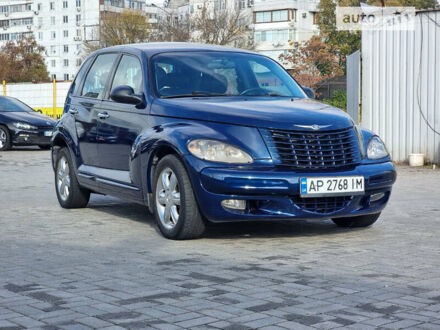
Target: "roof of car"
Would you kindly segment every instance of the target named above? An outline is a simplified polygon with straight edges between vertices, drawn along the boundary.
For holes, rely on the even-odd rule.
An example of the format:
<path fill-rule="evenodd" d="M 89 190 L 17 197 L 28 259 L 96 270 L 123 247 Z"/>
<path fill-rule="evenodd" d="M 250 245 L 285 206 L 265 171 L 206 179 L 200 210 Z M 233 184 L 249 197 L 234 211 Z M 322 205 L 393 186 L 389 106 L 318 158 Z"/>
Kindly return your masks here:
<path fill-rule="evenodd" d="M 256 53 L 251 51 L 246 50 L 223 46 L 207 44 L 203 44 L 184 42 L 152 42 L 150 43 L 144 43 L 130 44 L 110 47 L 108 48 L 102 49 L 102 51 L 110 50 L 121 51 L 125 51 L 129 49 L 142 51 L 148 55 L 151 56 L 158 53 L 168 52 L 191 51 L 219 51 L 236 52 L 240 52 L 252 54 Z"/>

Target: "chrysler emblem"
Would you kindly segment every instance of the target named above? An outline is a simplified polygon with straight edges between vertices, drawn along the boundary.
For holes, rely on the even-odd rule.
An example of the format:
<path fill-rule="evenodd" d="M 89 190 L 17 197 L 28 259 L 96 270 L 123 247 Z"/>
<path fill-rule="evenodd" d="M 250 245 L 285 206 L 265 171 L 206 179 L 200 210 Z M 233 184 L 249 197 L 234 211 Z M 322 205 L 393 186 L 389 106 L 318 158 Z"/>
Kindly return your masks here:
<path fill-rule="evenodd" d="M 312 125 L 293 125 L 297 127 L 310 129 L 314 130 L 318 130 L 324 128 L 326 128 L 331 126 L 333 125 L 319 125 L 316 124 Z"/>

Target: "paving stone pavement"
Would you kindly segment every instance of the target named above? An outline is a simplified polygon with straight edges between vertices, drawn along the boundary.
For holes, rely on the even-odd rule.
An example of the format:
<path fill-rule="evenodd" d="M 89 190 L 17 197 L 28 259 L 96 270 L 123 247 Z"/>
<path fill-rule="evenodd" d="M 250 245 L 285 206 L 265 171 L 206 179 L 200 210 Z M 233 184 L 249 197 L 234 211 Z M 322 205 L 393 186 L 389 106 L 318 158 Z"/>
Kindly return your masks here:
<path fill-rule="evenodd" d="M 49 152 L 27 149 L 0 153 L 0 329 L 37 328 L 44 329 L 137 328 L 171 329 L 191 328 L 254 329 L 329 329 L 333 328 L 366 329 L 380 328 L 385 329 L 440 329 L 440 171 L 399 167 L 398 179 L 389 205 L 376 225 L 367 229 L 339 229 L 329 221 L 313 222 L 300 221 L 233 224 L 212 226 L 205 238 L 191 241 L 169 241 L 159 235 L 146 208 L 109 197 L 94 195 L 86 210 L 62 210 L 56 200 Z"/>

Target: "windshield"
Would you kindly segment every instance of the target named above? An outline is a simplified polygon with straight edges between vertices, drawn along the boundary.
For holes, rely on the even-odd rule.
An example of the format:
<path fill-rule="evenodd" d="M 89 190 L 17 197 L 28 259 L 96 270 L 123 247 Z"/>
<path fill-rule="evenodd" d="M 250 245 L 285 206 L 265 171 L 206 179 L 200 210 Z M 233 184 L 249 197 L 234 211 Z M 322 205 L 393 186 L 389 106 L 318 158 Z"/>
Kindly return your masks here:
<path fill-rule="evenodd" d="M 275 62 L 263 56 L 251 54 L 228 52 L 201 52 L 178 52 L 158 54 L 152 58 L 152 65 L 154 73 L 156 91 L 160 97 L 166 98 L 177 97 L 206 96 L 281 96 L 297 98 L 306 98 L 304 92 L 289 74 Z"/>
<path fill-rule="evenodd" d="M 18 100 L 13 98 L 4 97 L 0 97 L 0 112 L 30 112 L 34 111 L 34 110 L 25 104 Z"/>

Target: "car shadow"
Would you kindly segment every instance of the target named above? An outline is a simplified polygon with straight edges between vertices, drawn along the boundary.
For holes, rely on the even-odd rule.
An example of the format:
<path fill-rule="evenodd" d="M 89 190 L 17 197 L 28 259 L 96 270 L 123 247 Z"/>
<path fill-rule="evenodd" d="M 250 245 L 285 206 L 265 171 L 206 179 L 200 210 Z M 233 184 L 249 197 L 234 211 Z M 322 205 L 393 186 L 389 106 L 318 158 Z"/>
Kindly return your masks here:
<path fill-rule="evenodd" d="M 280 221 L 268 220 L 266 221 L 258 221 L 223 223 L 208 223 L 206 232 L 203 238 L 208 239 L 232 239 L 243 238 L 250 239 L 254 238 L 297 237 L 339 234 L 349 231 L 353 231 L 366 230 L 363 228 L 356 228 L 346 229 L 337 227 L 331 220 L 288 220 Z M 116 198 L 98 195 L 94 195 L 88 208 L 111 215 L 124 218 L 131 221 L 141 222 L 151 227 L 160 234 L 155 223 L 154 216 L 148 211 L 147 207 L 138 204 L 126 202 Z"/>
<path fill-rule="evenodd" d="M 40 149 L 38 146 L 13 146 L 12 148 L 7 151 L 8 152 L 26 151 L 32 151 L 30 152 L 37 151 L 49 151 L 49 149 L 47 150 Z"/>

